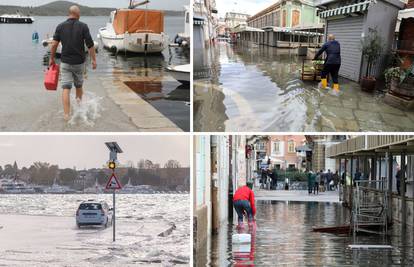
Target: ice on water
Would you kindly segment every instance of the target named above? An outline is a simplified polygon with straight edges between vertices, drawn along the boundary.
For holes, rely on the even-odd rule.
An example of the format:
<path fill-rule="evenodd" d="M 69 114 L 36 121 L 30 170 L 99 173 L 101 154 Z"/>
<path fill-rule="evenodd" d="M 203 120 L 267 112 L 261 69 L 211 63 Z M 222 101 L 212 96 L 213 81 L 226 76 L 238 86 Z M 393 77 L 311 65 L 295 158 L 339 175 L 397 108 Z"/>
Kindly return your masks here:
<path fill-rule="evenodd" d="M 0 195 L 0 240 L 8 240 L 8 242 L 0 242 L 0 265 L 24 266 L 30 262 L 36 266 L 42 266 L 52 263 L 56 266 L 115 266 L 154 265 L 158 266 L 189 265 L 190 259 L 190 211 L 188 195 L 169 195 L 165 194 L 149 195 L 131 195 L 121 194 L 117 195 L 117 241 L 112 243 L 112 228 L 88 227 L 77 229 L 75 222 L 75 212 L 80 202 L 89 199 L 104 200 L 112 206 L 112 195 L 108 194 L 94 195 L 78 195 Z M 175 228 L 169 231 L 174 224 Z"/>

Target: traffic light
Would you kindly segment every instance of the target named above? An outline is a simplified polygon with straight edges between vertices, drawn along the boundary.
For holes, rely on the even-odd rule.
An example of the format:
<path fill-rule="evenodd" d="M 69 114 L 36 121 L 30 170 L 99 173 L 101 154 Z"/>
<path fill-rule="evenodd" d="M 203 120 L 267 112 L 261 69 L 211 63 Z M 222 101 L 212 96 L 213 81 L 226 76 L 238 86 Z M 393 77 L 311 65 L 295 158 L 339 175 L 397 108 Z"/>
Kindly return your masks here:
<path fill-rule="evenodd" d="M 116 167 L 116 163 L 112 161 L 111 160 L 108 164 L 109 169 L 110 169 L 114 170 Z"/>

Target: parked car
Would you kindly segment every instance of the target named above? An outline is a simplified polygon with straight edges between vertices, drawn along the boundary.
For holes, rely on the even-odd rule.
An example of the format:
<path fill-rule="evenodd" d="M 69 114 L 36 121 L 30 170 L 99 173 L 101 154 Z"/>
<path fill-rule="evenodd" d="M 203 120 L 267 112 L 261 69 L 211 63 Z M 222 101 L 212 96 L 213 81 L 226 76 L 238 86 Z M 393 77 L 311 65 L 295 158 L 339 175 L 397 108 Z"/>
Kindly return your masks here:
<path fill-rule="evenodd" d="M 106 227 L 112 223 L 112 208 L 109 208 L 109 205 L 104 201 L 87 200 L 81 203 L 76 213 L 76 223 L 78 227 L 89 225 L 101 225 Z"/>

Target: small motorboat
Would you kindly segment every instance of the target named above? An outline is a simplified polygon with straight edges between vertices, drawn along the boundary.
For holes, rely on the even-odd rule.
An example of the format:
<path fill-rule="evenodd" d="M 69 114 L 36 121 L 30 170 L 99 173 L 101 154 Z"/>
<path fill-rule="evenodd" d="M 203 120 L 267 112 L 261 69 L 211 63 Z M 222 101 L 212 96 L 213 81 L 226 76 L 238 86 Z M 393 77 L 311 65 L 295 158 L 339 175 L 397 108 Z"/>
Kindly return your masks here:
<path fill-rule="evenodd" d="M 34 18 L 29 16 L 25 16 L 21 14 L 17 13 L 18 14 L 9 15 L 11 14 L 4 14 L 0 16 L 0 23 L 13 24 L 32 24 L 35 20 Z"/>
<path fill-rule="evenodd" d="M 173 47 L 182 47 L 189 48 L 190 46 L 190 22 L 189 24 L 190 18 L 190 10 L 189 6 L 184 6 L 185 11 L 184 24 L 184 29 L 185 29 L 184 33 L 178 33 L 174 39 L 174 43 L 172 43 L 168 46 Z"/>
<path fill-rule="evenodd" d="M 187 65 L 183 65 L 171 66 L 167 67 L 167 69 L 174 79 L 183 84 L 190 84 L 190 79 L 191 65 L 189 64 L 185 64 Z"/>
<path fill-rule="evenodd" d="M 49 51 L 50 51 L 53 41 L 53 38 L 49 38 L 42 41 L 42 44 L 44 47 L 48 47 Z M 59 44 L 56 53 L 58 55 L 60 55 L 62 50 L 62 46 L 60 42 Z M 96 52 L 98 52 L 99 44 L 98 42 L 94 41 L 94 47 Z M 85 44 L 85 52 L 88 52 L 88 49 Z"/>

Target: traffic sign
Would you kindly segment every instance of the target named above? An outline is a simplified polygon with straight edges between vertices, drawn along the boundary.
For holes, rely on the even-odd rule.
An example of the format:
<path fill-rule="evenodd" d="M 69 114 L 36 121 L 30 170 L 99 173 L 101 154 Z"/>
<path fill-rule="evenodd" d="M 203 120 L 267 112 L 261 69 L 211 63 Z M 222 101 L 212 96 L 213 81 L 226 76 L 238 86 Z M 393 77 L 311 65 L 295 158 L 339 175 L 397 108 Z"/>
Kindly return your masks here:
<path fill-rule="evenodd" d="M 106 189 L 121 189 L 122 187 L 119 181 L 115 175 L 116 174 L 112 174 L 106 185 Z"/>

